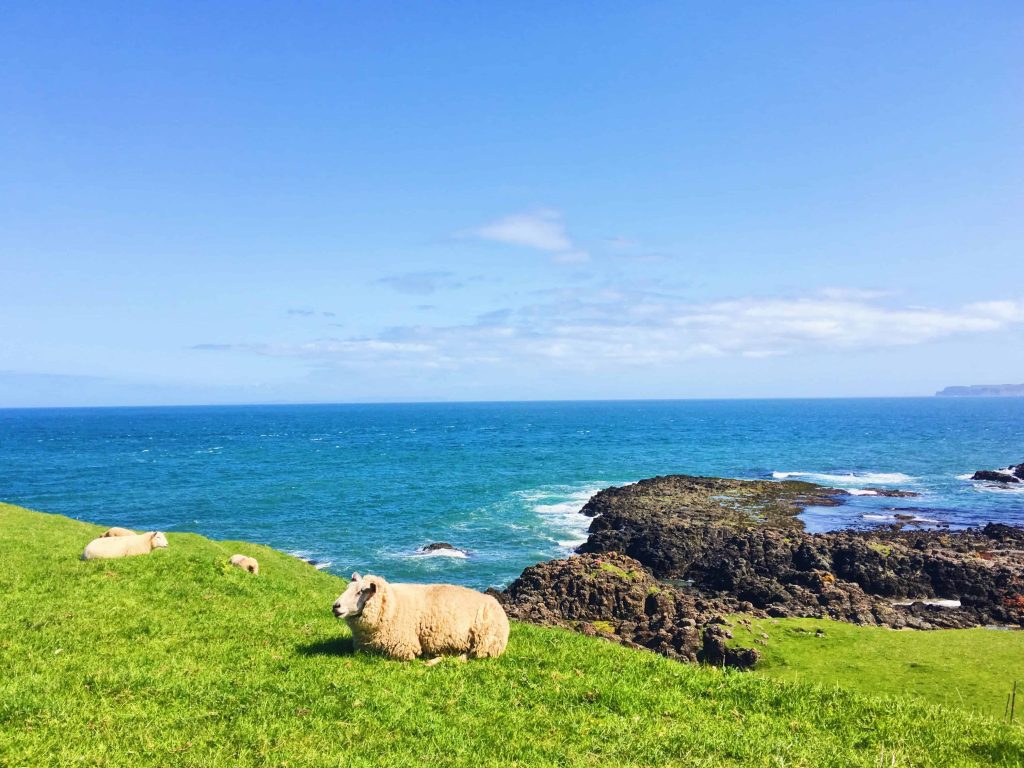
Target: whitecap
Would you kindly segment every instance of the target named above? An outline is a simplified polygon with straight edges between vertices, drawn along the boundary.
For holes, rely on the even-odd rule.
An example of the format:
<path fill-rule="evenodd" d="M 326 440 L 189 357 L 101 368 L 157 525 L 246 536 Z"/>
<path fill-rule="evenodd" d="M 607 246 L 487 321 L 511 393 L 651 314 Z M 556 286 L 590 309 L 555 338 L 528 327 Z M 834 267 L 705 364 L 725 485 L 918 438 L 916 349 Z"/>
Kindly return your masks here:
<path fill-rule="evenodd" d="M 898 472 L 864 472 L 832 473 L 805 471 L 776 471 L 771 473 L 774 479 L 781 480 L 799 478 L 836 485 L 853 484 L 859 485 L 870 484 L 886 484 L 913 483 L 917 478 Z"/>
<path fill-rule="evenodd" d="M 559 547 L 566 549 L 574 549 L 580 546 L 586 542 L 588 537 L 586 536 L 570 539 L 556 539 L 555 542 Z"/>
<path fill-rule="evenodd" d="M 592 519 L 580 513 L 589 500 L 602 489 L 608 487 L 608 483 L 588 483 L 581 486 L 549 486 L 521 491 L 516 494 L 541 520 L 551 534 L 551 539 L 561 551 L 570 552 L 587 540 Z"/>
<path fill-rule="evenodd" d="M 421 548 L 407 557 L 416 558 L 438 557 L 460 559 L 468 559 L 468 553 L 459 549 L 450 549 L 444 548 L 427 551 Z"/>
<path fill-rule="evenodd" d="M 851 495 L 858 496 L 878 496 L 877 490 L 854 488 L 846 488 L 845 491 Z"/>
<path fill-rule="evenodd" d="M 986 493 L 1000 493 L 1019 494 L 1024 493 L 1024 483 L 1017 483 L 1013 484 L 1009 483 L 1004 484 L 996 482 L 979 482 L 974 485 L 974 491 Z"/>

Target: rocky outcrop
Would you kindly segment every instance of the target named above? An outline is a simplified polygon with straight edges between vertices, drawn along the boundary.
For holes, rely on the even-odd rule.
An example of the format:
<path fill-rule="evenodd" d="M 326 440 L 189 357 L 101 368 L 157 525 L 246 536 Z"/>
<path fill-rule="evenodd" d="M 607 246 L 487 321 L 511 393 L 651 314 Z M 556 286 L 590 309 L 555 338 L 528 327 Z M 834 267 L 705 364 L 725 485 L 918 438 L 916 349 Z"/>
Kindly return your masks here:
<path fill-rule="evenodd" d="M 582 511 L 596 516 L 587 542 L 579 550 L 585 553 L 620 552 L 638 560 L 658 579 L 685 580 L 704 595 L 735 598 L 777 615 L 816 616 L 893 626 L 964 626 L 995 623 L 1023 624 L 1021 612 L 1007 607 L 1024 589 L 1024 551 L 979 531 L 949 532 L 888 529 L 807 534 L 796 516 L 803 501 L 829 491 L 802 483 L 779 483 L 767 490 L 763 482 L 670 476 L 599 492 Z M 962 609 L 936 612 L 934 616 L 906 616 L 906 611 L 892 611 L 891 600 L 950 598 L 962 600 Z M 765 514 L 766 503 L 774 511 Z"/>
<path fill-rule="evenodd" d="M 910 491 L 895 489 L 888 489 L 871 487 L 863 490 L 869 491 L 872 495 L 895 498 L 903 498 L 920 497 L 919 493 Z"/>
<path fill-rule="evenodd" d="M 457 548 L 451 544 L 446 542 L 434 542 L 422 547 L 420 551 L 425 552 L 432 552 L 440 550 L 457 550 Z"/>
<path fill-rule="evenodd" d="M 978 481 L 985 481 L 1009 484 L 1024 481 L 1024 463 L 1016 465 L 1012 465 L 1004 469 L 994 470 L 980 470 L 975 472 L 971 479 Z"/>
<path fill-rule="evenodd" d="M 750 666 L 757 658 L 718 644 L 728 631 L 719 628 L 726 614 L 736 609 L 735 602 L 710 599 L 658 582 L 637 560 L 615 553 L 604 556 L 584 555 L 543 563 L 529 568 L 503 592 L 496 595 L 512 618 L 542 625 L 567 627 L 588 635 L 599 636 L 633 647 L 649 649 L 668 657 L 686 661 L 705 660 L 715 664 Z"/>
<path fill-rule="evenodd" d="M 807 504 L 841 504 L 843 492 L 801 482 L 742 481 L 677 475 L 650 479 L 628 486 L 600 491 L 581 512 L 594 517 L 589 537 L 577 556 L 528 568 L 500 597 L 510 615 L 529 622 L 561 625 L 679 658 L 742 666 L 754 657 L 731 648 L 719 628 L 728 614 L 816 617 L 901 628 L 951 628 L 993 624 L 1024 626 L 1024 529 L 998 524 L 961 532 L 887 529 L 808 534 L 796 516 Z"/>

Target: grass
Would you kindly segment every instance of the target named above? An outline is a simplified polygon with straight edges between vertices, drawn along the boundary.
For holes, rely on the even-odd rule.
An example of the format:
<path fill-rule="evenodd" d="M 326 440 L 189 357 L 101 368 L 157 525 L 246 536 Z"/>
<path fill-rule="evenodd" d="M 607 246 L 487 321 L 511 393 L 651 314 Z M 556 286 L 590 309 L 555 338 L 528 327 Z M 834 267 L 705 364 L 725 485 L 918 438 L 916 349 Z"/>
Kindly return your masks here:
<path fill-rule="evenodd" d="M 786 681 L 810 680 L 863 692 L 915 696 L 923 700 L 1001 719 L 1014 679 L 1018 681 L 1017 717 L 1024 722 L 1024 632 L 983 629 L 915 631 L 902 631 L 817 619 L 754 619 L 749 629 L 736 623 L 731 629 L 736 643 L 750 646 L 765 633 L 769 635 L 765 645 L 752 645 L 764 654 L 756 669 L 759 675 Z"/>
<path fill-rule="evenodd" d="M 431 668 L 352 653 L 348 633 L 329 611 L 344 582 L 279 552 L 254 545 L 212 541 L 193 534 L 169 534 L 170 549 L 124 560 L 80 562 L 78 555 L 100 527 L 0 504 L 0 766 L 307 766 L 700 766 L 1024 766 L 1024 730 L 972 714 L 904 698 L 874 698 L 836 689 L 685 665 L 568 632 L 514 624 L 508 653 L 498 659 L 461 664 L 450 660 Z M 256 556 L 262 565 L 259 578 L 225 566 L 226 557 L 238 551 Z"/>
<path fill-rule="evenodd" d="M 600 569 L 608 572 L 624 580 L 631 581 L 637 578 L 638 574 L 634 571 L 627 571 L 613 564 L 605 562 L 601 562 L 599 566 Z"/>

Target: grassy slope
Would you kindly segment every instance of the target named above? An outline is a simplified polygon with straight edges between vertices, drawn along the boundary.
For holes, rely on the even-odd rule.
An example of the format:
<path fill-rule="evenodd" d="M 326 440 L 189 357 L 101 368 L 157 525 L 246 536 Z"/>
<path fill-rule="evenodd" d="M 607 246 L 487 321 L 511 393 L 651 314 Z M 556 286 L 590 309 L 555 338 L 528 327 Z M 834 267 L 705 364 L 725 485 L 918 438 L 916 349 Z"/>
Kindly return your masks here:
<path fill-rule="evenodd" d="M 756 645 L 764 655 L 757 667 L 758 673 L 775 679 L 808 680 L 867 692 L 899 695 L 912 694 L 931 701 L 1001 718 L 1013 680 L 1019 681 L 1018 715 L 1024 721 L 1024 632 L 1009 632 L 981 629 L 916 632 L 857 626 L 834 621 L 807 619 L 780 620 L 754 620 L 750 629 L 737 624 L 731 629 L 738 644 L 750 645 L 764 633 L 770 635 L 765 646 Z M 824 631 L 824 636 L 816 636 L 816 630 Z"/>
<path fill-rule="evenodd" d="M 1024 765 L 1024 731 L 978 717 L 902 699 L 872 699 L 845 692 L 684 665 L 565 632 L 515 624 L 508 653 L 500 659 L 432 667 L 351 654 L 344 627 L 328 611 L 344 582 L 279 553 L 255 545 L 214 542 L 192 534 L 170 534 L 170 549 L 122 561 L 78 561 L 80 551 L 99 527 L 0 504 L 0 766 L 237 766 L 536 765 L 837 766 L 860 765 Z M 256 578 L 222 564 L 236 550 L 258 556 L 263 574 Z"/>

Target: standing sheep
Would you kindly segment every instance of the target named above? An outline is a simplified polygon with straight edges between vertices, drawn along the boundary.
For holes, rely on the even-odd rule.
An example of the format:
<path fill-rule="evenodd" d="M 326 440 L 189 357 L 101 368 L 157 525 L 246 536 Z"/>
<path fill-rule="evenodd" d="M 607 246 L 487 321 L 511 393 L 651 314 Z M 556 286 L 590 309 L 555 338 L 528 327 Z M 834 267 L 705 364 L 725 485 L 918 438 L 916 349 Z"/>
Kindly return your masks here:
<path fill-rule="evenodd" d="M 443 655 L 458 655 L 464 658 L 496 657 L 506 649 L 509 633 L 509 622 L 503 609 L 493 597 L 460 586 L 446 585 L 389 584 L 383 577 L 354 573 L 348 587 L 333 605 L 334 616 L 346 620 L 352 632 L 354 647 L 358 650 L 367 650 L 401 660 L 410 660 L 425 654 L 436 661 Z"/>
<path fill-rule="evenodd" d="M 154 548 L 166 548 L 168 544 L 165 534 L 161 532 L 149 532 L 130 536 L 102 537 L 93 540 L 86 546 L 82 556 L 82 560 L 119 558 L 150 553 Z"/>
<path fill-rule="evenodd" d="M 114 526 L 110 528 L 102 534 L 100 538 L 132 536 L 139 535 L 134 531 L 126 528 Z"/>
<path fill-rule="evenodd" d="M 259 566 L 258 561 L 254 558 L 239 554 L 235 554 L 229 559 L 229 563 L 250 573 L 255 575 L 259 575 Z"/>

